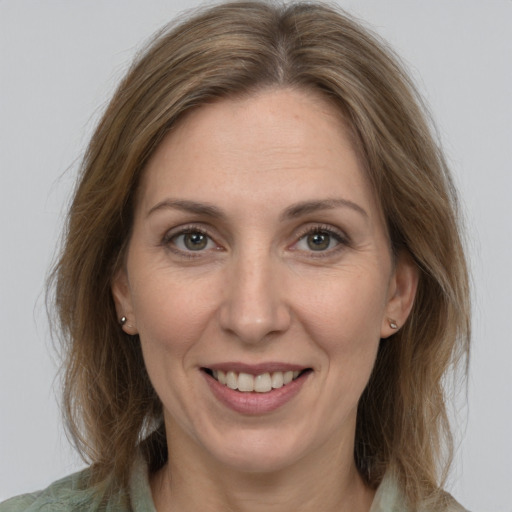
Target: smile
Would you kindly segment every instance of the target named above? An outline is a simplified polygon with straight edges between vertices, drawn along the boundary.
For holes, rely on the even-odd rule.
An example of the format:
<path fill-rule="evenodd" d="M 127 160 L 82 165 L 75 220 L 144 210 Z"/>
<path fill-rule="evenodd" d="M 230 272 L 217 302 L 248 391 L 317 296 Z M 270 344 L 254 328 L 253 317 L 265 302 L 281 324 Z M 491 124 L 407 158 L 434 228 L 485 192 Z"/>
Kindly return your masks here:
<path fill-rule="evenodd" d="M 266 372 L 255 375 L 249 373 L 232 371 L 213 370 L 205 369 L 217 382 L 233 390 L 237 390 L 241 392 L 246 392 L 267 393 L 275 389 L 279 389 L 295 380 L 303 373 L 309 370 L 297 371 L 280 371 Z"/>
<path fill-rule="evenodd" d="M 272 362 L 254 365 L 249 365 L 241 363 L 229 363 L 217 364 L 211 368 L 205 367 L 200 368 L 210 390 L 219 402 L 235 412 L 247 415 L 256 415 L 267 414 L 284 406 L 298 395 L 308 379 L 313 373 L 313 369 L 279 362 Z"/>

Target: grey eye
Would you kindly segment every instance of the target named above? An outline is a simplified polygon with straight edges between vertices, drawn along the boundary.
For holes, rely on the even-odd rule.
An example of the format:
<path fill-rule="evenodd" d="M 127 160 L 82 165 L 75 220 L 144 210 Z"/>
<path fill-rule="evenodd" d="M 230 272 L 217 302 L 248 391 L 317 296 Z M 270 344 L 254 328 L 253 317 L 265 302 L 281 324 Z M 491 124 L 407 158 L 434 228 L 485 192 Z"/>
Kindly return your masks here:
<path fill-rule="evenodd" d="M 188 231 L 188 230 L 168 237 L 165 243 L 173 246 L 183 252 L 197 252 L 215 248 L 215 243 L 207 234 L 200 231 Z"/>
<path fill-rule="evenodd" d="M 194 251 L 199 251 L 205 249 L 208 245 L 208 240 L 209 242 L 208 236 L 202 233 L 198 232 L 192 232 L 190 233 L 185 233 L 181 235 L 183 242 L 184 246 L 189 250 Z"/>
<path fill-rule="evenodd" d="M 306 236 L 306 241 L 307 245 L 310 250 L 315 251 L 322 251 L 330 248 L 331 242 L 331 236 L 329 233 L 321 232 L 312 233 Z"/>

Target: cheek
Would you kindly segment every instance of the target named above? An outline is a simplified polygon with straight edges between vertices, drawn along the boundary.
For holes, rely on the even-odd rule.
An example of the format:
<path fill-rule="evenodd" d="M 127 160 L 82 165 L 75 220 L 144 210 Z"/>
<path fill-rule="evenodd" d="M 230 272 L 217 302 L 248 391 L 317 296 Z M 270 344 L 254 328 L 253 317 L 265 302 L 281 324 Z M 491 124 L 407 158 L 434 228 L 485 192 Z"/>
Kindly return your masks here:
<path fill-rule="evenodd" d="M 156 272 L 139 276 L 133 284 L 132 295 L 136 320 L 144 361 L 151 381 L 156 392 L 167 408 L 175 411 L 186 411 L 188 402 L 183 398 L 189 396 L 182 390 L 188 390 L 187 381 L 190 371 L 194 369 L 194 355 L 200 348 L 204 330 L 210 314 L 205 305 L 208 301 L 198 300 L 199 293 L 194 285 L 186 286 L 180 282 L 175 273 Z"/>
<path fill-rule="evenodd" d="M 387 287 L 383 279 L 373 275 L 369 270 L 361 274 L 357 272 L 351 272 L 333 279 L 327 279 L 320 282 L 312 283 L 315 287 L 312 294 L 313 286 L 309 287 L 310 293 L 295 291 L 295 297 L 302 297 L 297 302 L 297 308 L 300 312 L 303 322 L 311 332 L 312 338 L 334 350 L 348 350 L 362 348 L 368 342 L 373 344 L 379 340 L 382 320 L 386 309 Z"/>
<path fill-rule="evenodd" d="M 319 391 L 315 406 L 319 412 L 312 421 L 317 422 L 319 428 L 325 429 L 329 434 L 335 436 L 341 425 L 350 424 L 355 426 L 358 403 L 373 370 L 380 341 L 380 324 L 383 312 L 383 291 L 375 282 L 368 284 L 354 278 L 354 280 L 338 279 L 336 286 L 325 286 L 323 291 L 310 296 L 308 300 L 303 299 L 300 306 L 301 323 L 307 330 L 307 336 L 315 349 L 320 351 L 320 370 L 317 384 Z"/>
<path fill-rule="evenodd" d="M 325 282 L 322 290 L 302 300 L 300 310 L 303 325 L 308 330 L 308 336 L 322 352 L 324 356 L 324 367 L 328 367 L 328 371 L 325 375 L 329 383 L 329 389 L 338 397 L 342 392 L 345 407 L 351 408 L 355 406 L 367 383 L 373 368 L 380 341 L 381 325 L 385 310 L 387 287 L 383 279 L 379 279 L 369 272 L 365 272 L 363 276 L 355 273 Z"/>
<path fill-rule="evenodd" d="M 211 312 L 213 297 L 203 292 L 212 288 L 203 283 L 192 280 L 183 281 L 177 272 L 162 271 L 164 272 L 148 272 L 138 278 L 133 287 L 132 294 L 137 325 L 142 339 L 144 338 L 149 342 L 169 344 L 169 348 L 180 346 L 184 348 L 198 338 L 198 333 L 200 333 Z"/>

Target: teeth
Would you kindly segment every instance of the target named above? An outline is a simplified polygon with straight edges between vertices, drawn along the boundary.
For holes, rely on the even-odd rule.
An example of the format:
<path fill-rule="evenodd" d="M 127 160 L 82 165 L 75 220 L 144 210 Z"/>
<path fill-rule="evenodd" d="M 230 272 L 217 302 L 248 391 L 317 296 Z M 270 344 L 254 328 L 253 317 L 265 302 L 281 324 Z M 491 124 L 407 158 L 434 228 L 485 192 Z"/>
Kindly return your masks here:
<path fill-rule="evenodd" d="M 239 373 L 232 371 L 225 372 L 221 370 L 213 370 L 213 376 L 217 381 L 231 389 L 243 392 L 252 392 L 265 393 L 274 389 L 278 389 L 291 382 L 299 376 L 300 371 L 291 371 L 281 372 L 279 371 L 270 373 L 268 372 L 254 376 L 250 374 L 242 372 Z"/>
<path fill-rule="evenodd" d="M 254 390 L 254 378 L 251 374 L 244 373 L 241 372 L 238 377 L 238 390 L 244 392 L 250 392 Z"/>
<path fill-rule="evenodd" d="M 271 377 L 269 373 L 263 373 L 265 374 L 257 375 L 254 379 L 254 390 L 261 393 L 268 392 L 272 390 L 272 382 Z"/>
<path fill-rule="evenodd" d="M 273 389 L 281 388 L 284 384 L 284 377 L 282 372 L 274 372 L 272 375 L 271 380 L 271 384 Z"/>
<path fill-rule="evenodd" d="M 226 375 L 226 385 L 231 389 L 237 390 L 238 386 L 238 378 L 234 371 L 228 371 Z"/>

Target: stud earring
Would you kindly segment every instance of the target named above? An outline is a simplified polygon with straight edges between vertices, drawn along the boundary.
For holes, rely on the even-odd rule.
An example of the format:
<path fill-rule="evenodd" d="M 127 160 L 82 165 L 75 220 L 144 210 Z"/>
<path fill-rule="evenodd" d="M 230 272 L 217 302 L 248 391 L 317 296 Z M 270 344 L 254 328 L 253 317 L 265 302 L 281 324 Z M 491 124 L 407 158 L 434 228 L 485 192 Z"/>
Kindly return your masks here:
<path fill-rule="evenodd" d="M 121 326 L 124 330 L 124 327 L 128 328 L 135 331 L 136 329 L 136 327 L 128 322 L 127 318 L 126 316 L 122 316 L 119 320 L 120 327 Z M 132 334 L 134 334 L 133 332 Z"/>
<path fill-rule="evenodd" d="M 393 329 L 398 329 L 398 325 L 395 320 L 391 319 L 389 319 L 389 326 Z"/>

